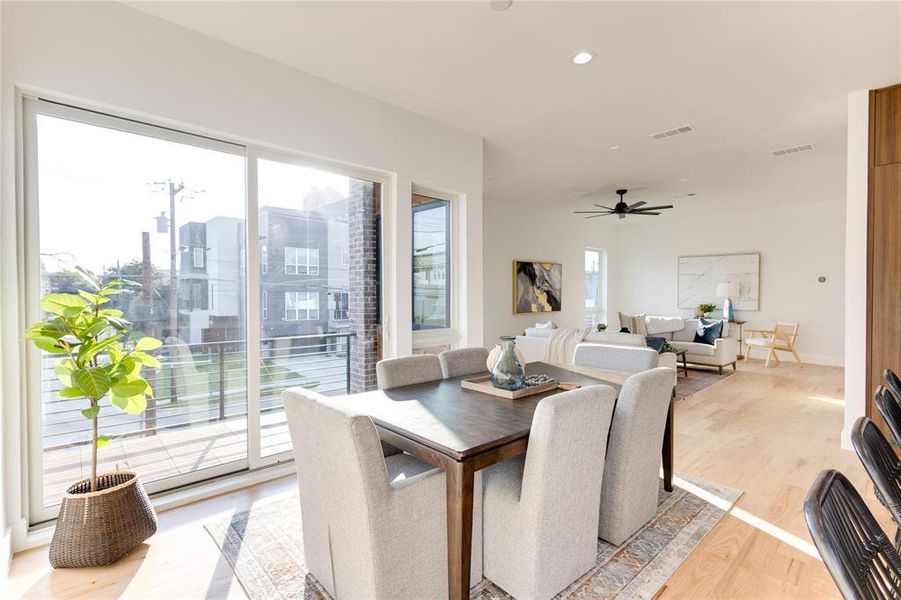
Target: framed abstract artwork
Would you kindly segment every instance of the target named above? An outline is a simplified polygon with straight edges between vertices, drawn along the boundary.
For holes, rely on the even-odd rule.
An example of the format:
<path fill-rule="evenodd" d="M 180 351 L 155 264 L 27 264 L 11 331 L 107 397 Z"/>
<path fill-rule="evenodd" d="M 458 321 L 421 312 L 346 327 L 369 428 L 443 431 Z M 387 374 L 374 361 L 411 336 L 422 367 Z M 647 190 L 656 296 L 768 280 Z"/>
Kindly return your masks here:
<path fill-rule="evenodd" d="M 544 261 L 513 260 L 513 314 L 555 312 L 561 310 L 562 283 L 562 264 Z"/>
<path fill-rule="evenodd" d="M 739 295 L 732 298 L 735 310 L 759 311 L 760 253 L 746 253 L 702 256 L 683 256 L 678 258 L 678 308 L 695 309 L 700 303 L 712 303 L 722 307 L 722 299 L 716 296 L 717 283 L 734 282 L 739 284 Z"/>

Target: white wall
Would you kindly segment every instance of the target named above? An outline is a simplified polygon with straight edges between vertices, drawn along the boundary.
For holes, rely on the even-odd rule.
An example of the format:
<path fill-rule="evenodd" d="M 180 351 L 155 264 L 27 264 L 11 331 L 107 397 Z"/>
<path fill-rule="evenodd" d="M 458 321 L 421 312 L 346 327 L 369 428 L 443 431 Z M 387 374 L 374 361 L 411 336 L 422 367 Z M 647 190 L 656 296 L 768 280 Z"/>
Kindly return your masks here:
<path fill-rule="evenodd" d="M 584 252 L 587 247 L 602 248 L 608 250 L 608 314 L 616 310 L 616 277 L 618 253 L 616 239 L 616 228 L 594 219 L 587 221 L 573 214 L 569 207 L 550 210 L 525 206 L 519 203 L 490 198 L 486 200 L 484 208 L 484 287 L 485 343 L 492 344 L 502 335 L 520 334 L 537 321 L 553 320 L 561 327 L 578 327 L 583 325 L 585 311 Z M 512 263 L 513 259 L 534 259 L 563 263 L 562 311 L 553 313 L 515 315 L 512 311 Z"/>
<path fill-rule="evenodd" d="M 868 133 L 869 91 L 864 90 L 848 95 L 848 134 L 845 267 L 846 275 L 845 306 L 845 375 L 844 379 L 845 401 L 845 420 L 842 435 L 842 446 L 851 450 L 850 431 L 856 418 L 865 415 L 867 398 L 866 377 L 867 249 L 868 179 Z"/>
<path fill-rule="evenodd" d="M 386 195 L 396 200 L 383 214 L 392 247 L 384 262 L 389 273 L 385 288 L 391 300 L 387 308 L 388 354 L 409 353 L 412 343 L 411 328 L 410 194 L 413 184 L 454 193 L 462 199 L 460 226 L 465 254 L 457 264 L 462 298 L 460 319 L 463 344 L 482 343 L 482 138 L 359 94 L 116 3 L 2 3 L 2 8 L 2 103 L 5 108 L 15 106 L 15 85 L 51 92 L 54 96 L 85 100 L 94 105 L 188 129 L 194 127 L 218 135 L 315 155 L 386 173 L 391 182 Z M 12 110 L 2 114 L 2 247 L 2 311 L 3 403 L 7 454 L 4 461 L 7 489 L 24 490 L 19 451 L 23 416 L 20 355 L 24 347 L 15 332 L 22 329 L 17 271 L 19 242 L 16 235 L 15 120 Z M 20 498 L 10 502 L 10 516 L 16 520 L 16 542 L 21 544 L 24 528 Z M 389 35 L 393 32 L 375 31 L 372 35 Z"/>
<path fill-rule="evenodd" d="M 677 308 L 677 260 L 679 256 L 755 252 L 761 253 L 760 311 L 737 311 L 737 318 L 749 321 L 746 326 L 771 327 L 777 321 L 800 322 L 799 352 L 804 360 L 815 363 L 841 365 L 844 359 L 844 204 L 841 197 L 834 200 L 790 205 L 775 209 L 716 214 L 687 218 L 671 213 L 646 224 L 628 224 L 619 231 L 619 306 L 623 312 L 691 316 L 694 311 Z M 828 280 L 818 284 L 817 278 L 822 275 Z M 722 300 L 710 299 L 720 305 Z"/>

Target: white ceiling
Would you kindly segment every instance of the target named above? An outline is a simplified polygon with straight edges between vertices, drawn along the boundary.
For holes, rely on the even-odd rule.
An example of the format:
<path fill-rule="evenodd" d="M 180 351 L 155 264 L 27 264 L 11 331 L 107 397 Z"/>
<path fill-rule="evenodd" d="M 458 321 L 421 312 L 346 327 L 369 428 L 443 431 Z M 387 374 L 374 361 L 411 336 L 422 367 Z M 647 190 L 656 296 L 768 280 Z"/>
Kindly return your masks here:
<path fill-rule="evenodd" d="M 827 2 L 773 3 L 585 2 L 516 2 L 501 13 L 480 2 L 156 2 L 133 4 L 137 8 L 215 38 L 485 137 L 485 198 L 503 198 L 571 210 L 616 200 L 611 191 L 620 186 L 635 189 L 628 200 L 672 201 L 683 214 L 844 198 L 846 101 L 848 92 L 894 83 L 900 78 L 897 3 Z M 816 151 L 775 159 L 769 150 L 808 143 L 816 144 Z M 651 133 L 691 124 L 697 131 L 661 141 L 652 140 Z M 572 55 L 583 48 L 597 53 L 594 62 L 578 68 L 569 61 Z"/>

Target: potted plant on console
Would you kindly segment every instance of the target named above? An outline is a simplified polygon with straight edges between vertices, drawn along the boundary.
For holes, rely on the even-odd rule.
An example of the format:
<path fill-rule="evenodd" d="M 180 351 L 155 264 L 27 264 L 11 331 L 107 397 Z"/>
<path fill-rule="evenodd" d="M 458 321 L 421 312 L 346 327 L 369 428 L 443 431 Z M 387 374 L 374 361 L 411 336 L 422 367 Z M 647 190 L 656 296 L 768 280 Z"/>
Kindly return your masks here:
<path fill-rule="evenodd" d="M 105 283 L 83 269 L 75 268 L 91 291 L 79 290 L 77 294 L 52 292 L 41 299 L 41 306 L 46 314 L 46 319 L 26 329 L 26 338 L 43 351 L 58 357 L 54 370 L 63 387 L 58 394 L 61 399 L 83 398 L 88 406 L 80 413 L 92 423 L 91 477 L 72 484 L 63 496 L 49 555 L 53 567 L 108 566 L 135 548 L 156 532 L 157 518 L 146 492 L 133 471 L 97 474 L 97 451 L 111 441 L 112 436 L 98 435 L 98 417 L 102 409 L 112 406 L 129 414 L 142 414 L 152 393 L 151 385 L 140 375 L 142 367 L 160 367 L 159 361 L 147 352 L 161 347 L 161 341 L 150 337 L 129 340 L 131 324 L 123 318 L 123 311 L 105 306 L 118 294 L 131 293 L 139 284 L 123 279 L 114 279 Z"/>
<path fill-rule="evenodd" d="M 707 317 L 716 310 L 717 306 L 711 303 L 703 303 L 698 306 L 697 312 L 698 310 L 698 316 Z"/>

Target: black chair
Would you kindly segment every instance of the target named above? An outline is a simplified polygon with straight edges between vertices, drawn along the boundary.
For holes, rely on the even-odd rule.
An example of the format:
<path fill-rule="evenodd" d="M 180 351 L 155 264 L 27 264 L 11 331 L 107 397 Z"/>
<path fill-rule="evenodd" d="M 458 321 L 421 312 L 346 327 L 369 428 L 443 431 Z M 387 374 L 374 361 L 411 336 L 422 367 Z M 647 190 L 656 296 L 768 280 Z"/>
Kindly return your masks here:
<path fill-rule="evenodd" d="M 859 417 L 851 430 L 851 440 L 857 454 L 874 484 L 875 494 L 877 498 L 889 511 L 896 525 L 894 544 L 897 550 L 901 541 L 901 461 L 882 432 L 872 420 L 866 417 Z"/>
<path fill-rule="evenodd" d="M 892 440 L 895 445 L 901 446 L 901 405 L 890 389 L 880 385 L 877 388 L 874 395 L 876 405 L 883 419 L 886 423 L 892 435 Z"/>
<path fill-rule="evenodd" d="M 896 400 L 901 400 L 901 380 L 892 369 L 885 369 L 883 372 L 883 378 L 886 385 L 892 392 Z"/>
<path fill-rule="evenodd" d="M 826 470 L 820 474 L 807 495 L 805 502 L 805 515 L 809 531 L 827 568 L 845 599 L 869 599 L 898 598 L 901 594 L 901 557 L 882 530 L 856 490 L 844 475 L 834 470 Z"/>

